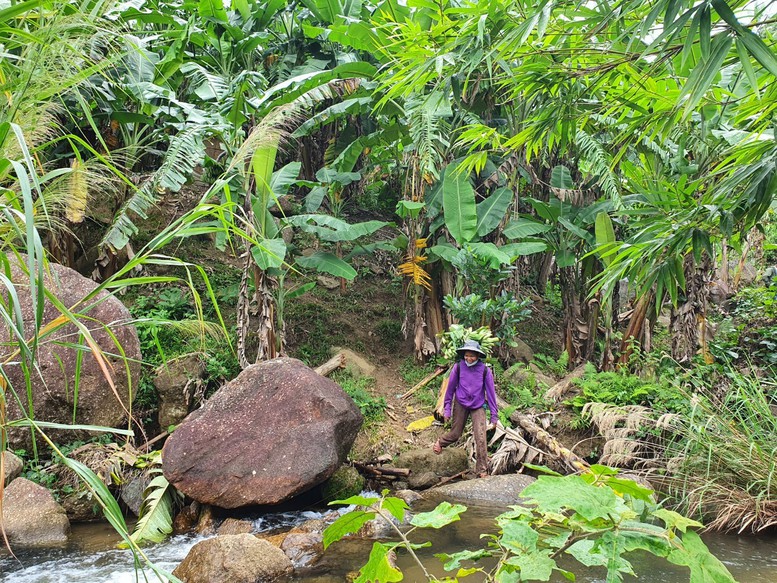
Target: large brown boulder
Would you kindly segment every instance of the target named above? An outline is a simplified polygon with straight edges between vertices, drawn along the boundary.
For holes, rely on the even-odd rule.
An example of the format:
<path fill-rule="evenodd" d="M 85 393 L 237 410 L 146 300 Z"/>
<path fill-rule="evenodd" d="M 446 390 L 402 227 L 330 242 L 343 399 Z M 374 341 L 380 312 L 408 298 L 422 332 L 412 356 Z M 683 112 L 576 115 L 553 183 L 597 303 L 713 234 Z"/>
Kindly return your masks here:
<path fill-rule="evenodd" d="M 63 508 L 57 503 L 49 490 L 24 478 L 16 478 L 5 488 L 2 513 L 2 524 L 10 544 L 22 547 L 31 546 L 55 546 L 65 544 L 70 530 L 70 524 Z"/>
<path fill-rule="evenodd" d="M 277 547 L 250 534 L 238 534 L 219 536 L 202 541 L 194 545 L 182 562 L 172 573 L 184 583 L 259 583 L 275 581 L 291 573 L 293 567 L 289 558 Z"/>
<path fill-rule="evenodd" d="M 44 286 L 67 308 L 83 316 L 80 320 L 90 331 L 93 338 L 102 351 L 115 388 L 110 386 L 99 363 L 90 352 L 80 351 L 69 345 L 84 343 L 76 326 L 69 324 L 56 328 L 40 340 L 37 356 L 38 370 L 34 371 L 31 385 L 35 419 L 66 424 L 74 423 L 73 410 L 76 409 L 75 424 L 120 427 L 131 404 L 129 385 L 136 391 L 140 370 L 140 343 L 129 312 L 119 300 L 104 291 L 79 304 L 98 285 L 73 270 L 57 264 L 49 264 Z M 28 278 L 14 257 L 10 257 L 11 275 L 19 300 L 19 308 L 23 317 L 25 338 L 31 338 L 34 331 L 35 310 Z M 12 385 L 25 403 L 27 398 L 23 371 L 19 365 L 7 364 L 4 369 Z M 11 426 L 7 432 L 11 449 L 31 447 L 30 429 Z M 56 442 L 64 443 L 93 437 L 93 433 L 49 428 L 45 431 Z M 15 351 L 15 346 L 9 343 L 9 327 L 2 325 L 0 329 L 0 362 L 4 361 Z M 46 299 L 40 326 L 48 325 L 62 314 Z M 7 418 L 11 420 L 24 417 L 16 399 L 7 398 Z M 79 386 L 75 391 L 75 376 L 79 351 L 82 355 Z M 103 328 L 108 324 L 116 340 Z M 0 293 L 7 300 L 7 292 L 3 289 Z"/>
<path fill-rule="evenodd" d="M 278 504 L 312 488 L 329 478 L 346 458 L 362 422 L 362 416 L 355 404 L 336 383 L 319 375 L 296 359 L 280 358 L 251 366 L 213 395 L 202 408 L 190 414 L 167 440 L 163 450 L 163 471 L 169 482 L 194 500 L 224 508 L 234 508 L 251 505 Z"/>

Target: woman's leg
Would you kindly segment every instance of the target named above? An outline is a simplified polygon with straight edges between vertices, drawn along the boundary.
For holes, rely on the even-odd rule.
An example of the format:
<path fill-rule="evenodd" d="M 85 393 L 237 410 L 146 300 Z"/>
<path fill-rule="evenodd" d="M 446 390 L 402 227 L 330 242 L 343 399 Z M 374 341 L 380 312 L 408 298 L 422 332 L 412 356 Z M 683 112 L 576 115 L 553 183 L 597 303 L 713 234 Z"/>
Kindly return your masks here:
<path fill-rule="evenodd" d="M 457 441 L 462 435 L 470 410 L 463 407 L 454 401 L 453 405 L 451 430 L 443 435 L 438 442 L 441 447 L 446 447 Z"/>
<path fill-rule="evenodd" d="M 472 418 L 473 430 L 473 435 L 475 443 L 476 461 L 475 473 L 480 477 L 488 474 L 488 460 L 486 428 L 486 416 L 485 409 L 481 408 L 469 411 Z"/>

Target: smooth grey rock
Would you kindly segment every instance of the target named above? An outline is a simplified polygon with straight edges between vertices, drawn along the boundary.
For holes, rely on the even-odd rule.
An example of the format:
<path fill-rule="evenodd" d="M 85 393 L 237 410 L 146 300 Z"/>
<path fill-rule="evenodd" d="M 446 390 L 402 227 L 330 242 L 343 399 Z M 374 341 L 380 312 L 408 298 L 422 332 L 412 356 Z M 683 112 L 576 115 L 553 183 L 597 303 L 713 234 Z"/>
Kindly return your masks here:
<path fill-rule="evenodd" d="M 438 483 L 439 479 L 438 475 L 430 471 L 429 471 L 418 474 L 411 473 L 408 477 L 408 483 L 411 488 L 418 490 L 424 490 L 432 487 Z"/>
<path fill-rule="evenodd" d="M 443 499 L 453 502 L 489 504 L 500 505 L 504 506 L 519 503 L 520 495 L 524 488 L 535 481 L 534 477 L 521 474 L 508 474 L 506 475 L 499 475 L 447 484 L 427 490 L 425 494 L 428 498 Z"/>
<path fill-rule="evenodd" d="M 57 503 L 49 490 L 25 478 L 16 478 L 5 488 L 2 513 L 4 529 L 11 545 L 21 547 L 59 546 L 66 543 L 70 529 L 70 524 L 64 509 Z"/>

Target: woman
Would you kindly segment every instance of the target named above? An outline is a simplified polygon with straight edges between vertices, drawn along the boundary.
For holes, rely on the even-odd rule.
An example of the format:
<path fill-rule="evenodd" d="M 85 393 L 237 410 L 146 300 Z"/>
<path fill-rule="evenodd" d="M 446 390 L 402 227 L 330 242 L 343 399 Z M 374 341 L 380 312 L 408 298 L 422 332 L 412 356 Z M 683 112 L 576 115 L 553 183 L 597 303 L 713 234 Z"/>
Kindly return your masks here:
<path fill-rule="evenodd" d="M 433 446 L 433 451 L 437 454 L 441 453 L 442 448 L 452 444 L 460 438 L 468 417 L 472 417 L 476 456 L 476 476 L 481 477 L 488 476 L 488 466 L 486 432 L 486 416 L 483 406 L 487 401 L 490 412 L 490 422 L 492 426 L 497 423 L 497 407 L 493 375 L 491 371 L 481 359 L 486 357 L 479 343 L 473 340 L 467 340 L 456 352 L 461 359 L 453 366 L 448 383 L 444 401 L 444 415 L 446 423 L 453 416 L 451 430 L 442 436 Z"/>

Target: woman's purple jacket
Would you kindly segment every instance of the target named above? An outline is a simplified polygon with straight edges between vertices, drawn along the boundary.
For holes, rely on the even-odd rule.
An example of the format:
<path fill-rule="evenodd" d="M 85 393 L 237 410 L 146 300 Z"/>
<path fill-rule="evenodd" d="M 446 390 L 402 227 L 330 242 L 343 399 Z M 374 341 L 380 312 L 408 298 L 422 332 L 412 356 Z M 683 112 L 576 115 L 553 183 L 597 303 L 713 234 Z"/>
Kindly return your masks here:
<path fill-rule="evenodd" d="M 477 409 L 482 407 L 487 399 L 491 417 L 491 423 L 497 423 L 497 405 L 492 371 L 480 360 L 475 365 L 468 367 L 461 361 L 454 365 L 449 379 L 444 401 L 444 414 L 446 418 L 451 416 L 452 401 L 455 393 L 456 401 L 462 406 L 468 409 Z M 484 382 L 484 367 L 486 372 Z"/>

